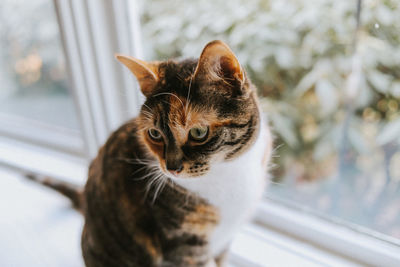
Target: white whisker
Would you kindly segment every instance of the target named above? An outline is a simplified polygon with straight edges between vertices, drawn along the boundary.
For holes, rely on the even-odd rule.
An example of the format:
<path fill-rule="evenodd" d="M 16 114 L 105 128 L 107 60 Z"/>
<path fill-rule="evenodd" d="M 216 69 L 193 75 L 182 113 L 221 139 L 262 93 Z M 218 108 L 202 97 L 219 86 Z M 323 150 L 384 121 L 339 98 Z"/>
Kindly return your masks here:
<path fill-rule="evenodd" d="M 172 93 L 166 92 L 161 92 L 163 93 L 159 93 L 153 96 L 154 97 L 156 97 L 162 95 L 170 95 L 176 97 L 180 102 L 183 108 L 185 108 L 183 103 L 181 99 L 176 95 Z"/>
<path fill-rule="evenodd" d="M 154 112 L 147 104 L 143 103 L 143 107 L 144 106 L 149 109 L 152 113 Z"/>
<path fill-rule="evenodd" d="M 145 197 L 146 199 L 153 185 L 157 186 L 161 178 L 162 180 L 164 175 L 160 172 L 157 176 L 153 176 L 149 181 L 146 187 Z M 154 193 L 152 201 L 152 204 L 154 204 L 155 198 L 156 200 L 157 192 L 158 186 L 157 188 L 156 186 Z"/>
<path fill-rule="evenodd" d="M 166 179 L 162 173 L 161 173 L 159 177 L 158 179 L 157 177 L 158 183 L 158 184 L 156 188 L 153 196 L 152 203 L 154 204 L 157 197 L 161 192 L 165 185 L 166 181 Z"/>
<path fill-rule="evenodd" d="M 186 99 L 187 99 L 186 103 L 185 112 L 186 117 L 188 117 L 188 108 L 190 100 L 190 95 L 192 83 L 193 77 L 195 75 L 192 75 L 190 79 L 189 85 L 188 92 Z"/>

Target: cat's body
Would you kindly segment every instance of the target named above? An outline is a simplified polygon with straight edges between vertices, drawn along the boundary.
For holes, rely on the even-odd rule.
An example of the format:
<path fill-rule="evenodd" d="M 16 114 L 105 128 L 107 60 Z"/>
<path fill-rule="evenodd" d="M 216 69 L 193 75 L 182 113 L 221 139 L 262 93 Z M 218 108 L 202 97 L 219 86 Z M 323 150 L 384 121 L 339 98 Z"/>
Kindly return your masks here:
<path fill-rule="evenodd" d="M 46 180 L 46 184 L 60 191 L 72 199 L 85 216 L 85 224 L 82 236 L 82 250 L 86 265 L 100 267 L 106 266 L 159 267 L 222 266 L 225 253 L 239 227 L 248 219 L 260 198 L 267 181 L 267 166 L 271 151 L 271 137 L 267 126 L 263 122 L 254 86 L 250 83 L 230 49 L 221 41 L 214 41 L 207 45 L 199 60 L 190 60 L 179 62 L 148 63 L 124 56 L 117 56 L 136 76 L 143 92 L 147 98 L 139 116 L 122 126 L 112 134 L 90 166 L 88 181 L 82 194 Z"/>

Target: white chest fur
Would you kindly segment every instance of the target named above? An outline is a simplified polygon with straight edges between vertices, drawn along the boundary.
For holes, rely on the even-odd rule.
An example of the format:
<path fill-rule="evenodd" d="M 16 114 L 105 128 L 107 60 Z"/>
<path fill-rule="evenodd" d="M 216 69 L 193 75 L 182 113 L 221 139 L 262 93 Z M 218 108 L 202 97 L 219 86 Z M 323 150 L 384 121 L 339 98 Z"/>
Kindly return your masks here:
<path fill-rule="evenodd" d="M 270 136 L 267 127 L 261 127 L 261 130 L 256 141 L 250 149 L 237 158 L 231 161 L 215 164 L 211 168 L 208 174 L 197 179 L 180 179 L 174 181 L 185 188 L 197 194 L 219 209 L 220 215 L 220 221 L 212 235 L 210 241 L 210 252 L 213 256 L 217 256 L 227 248 L 233 237 L 243 223 L 248 219 L 261 197 L 263 191 L 266 185 L 267 175 L 266 170 L 262 163 L 265 152 Z"/>

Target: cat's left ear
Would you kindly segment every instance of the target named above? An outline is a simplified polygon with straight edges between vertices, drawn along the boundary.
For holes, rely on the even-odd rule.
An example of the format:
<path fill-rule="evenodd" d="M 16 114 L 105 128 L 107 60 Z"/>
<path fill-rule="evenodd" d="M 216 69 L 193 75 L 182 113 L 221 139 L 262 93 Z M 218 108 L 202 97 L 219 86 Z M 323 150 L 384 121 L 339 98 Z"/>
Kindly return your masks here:
<path fill-rule="evenodd" d="M 220 80 L 225 82 L 233 86 L 242 86 L 245 82 L 245 75 L 243 70 L 238 60 L 228 45 L 218 39 L 207 44 L 203 50 L 199 59 L 198 64 L 195 71 L 195 77 L 199 79 L 211 81 L 216 81 Z"/>
<path fill-rule="evenodd" d="M 132 57 L 119 54 L 115 54 L 116 59 L 117 59 L 123 64 L 134 74 L 137 79 L 141 89 L 142 93 L 147 97 L 151 95 L 159 80 L 158 75 L 158 64 L 155 62 L 146 62 Z"/>

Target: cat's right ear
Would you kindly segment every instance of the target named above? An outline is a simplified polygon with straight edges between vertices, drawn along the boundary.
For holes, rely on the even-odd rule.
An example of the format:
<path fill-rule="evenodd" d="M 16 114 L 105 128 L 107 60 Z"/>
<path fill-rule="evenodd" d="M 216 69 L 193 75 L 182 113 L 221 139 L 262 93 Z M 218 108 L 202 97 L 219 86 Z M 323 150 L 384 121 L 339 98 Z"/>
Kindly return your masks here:
<path fill-rule="evenodd" d="M 139 83 L 142 93 L 147 97 L 151 95 L 158 82 L 159 79 L 157 74 L 157 70 L 158 64 L 154 63 L 150 63 L 140 60 L 136 59 L 132 57 L 119 54 L 115 54 L 116 59 L 126 66 L 135 76 Z"/>

